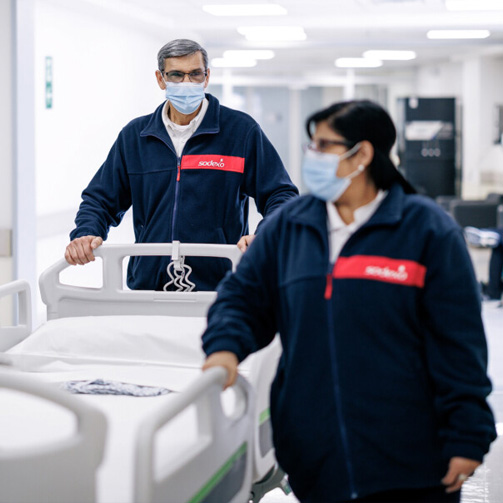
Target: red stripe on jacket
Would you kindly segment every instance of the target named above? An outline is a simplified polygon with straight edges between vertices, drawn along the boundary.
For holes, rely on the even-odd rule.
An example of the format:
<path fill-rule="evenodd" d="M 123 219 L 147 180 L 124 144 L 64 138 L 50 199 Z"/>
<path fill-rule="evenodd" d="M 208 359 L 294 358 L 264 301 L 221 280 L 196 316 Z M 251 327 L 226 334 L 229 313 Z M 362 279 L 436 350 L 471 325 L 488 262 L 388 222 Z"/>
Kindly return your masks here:
<path fill-rule="evenodd" d="M 233 156 L 207 155 L 186 155 L 182 157 L 181 164 L 181 169 L 207 169 L 243 173 L 244 171 L 245 158 Z"/>
<path fill-rule="evenodd" d="M 388 258 L 380 256 L 357 255 L 349 257 L 339 257 L 335 264 L 331 275 L 327 275 L 327 283 L 325 291 L 325 299 L 331 298 L 332 292 L 332 278 L 337 279 L 363 279 L 379 281 L 413 287 L 423 288 L 427 268 L 415 261 Z"/>
<path fill-rule="evenodd" d="M 426 267 L 414 261 L 377 256 L 357 255 L 351 257 L 339 257 L 335 264 L 332 275 L 336 279 L 343 278 L 366 279 L 406 285 L 423 288 L 426 272 Z"/>

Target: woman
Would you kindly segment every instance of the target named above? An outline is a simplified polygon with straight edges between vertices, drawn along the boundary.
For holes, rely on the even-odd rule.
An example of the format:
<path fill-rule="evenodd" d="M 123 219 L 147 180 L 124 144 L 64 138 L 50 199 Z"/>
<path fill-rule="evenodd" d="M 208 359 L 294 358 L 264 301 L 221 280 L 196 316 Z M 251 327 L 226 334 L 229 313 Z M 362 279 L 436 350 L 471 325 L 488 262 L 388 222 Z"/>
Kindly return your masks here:
<path fill-rule="evenodd" d="M 270 219 L 244 256 L 236 272 L 221 283 L 217 300 L 210 310 L 202 345 L 208 357 L 204 369 L 221 364 L 229 370 L 228 386 L 235 380 L 238 362 L 269 343 L 278 331 L 284 348 L 270 395 L 274 443 L 279 464 L 288 474 L 293 491 L 302 502 L 378 501 L 383 502 L 459 502 L 461 484 L 474 472 L 496 436 L 493 416 L 485 400 L 492 387 L 486 373 L 487 352 L 475 278 L 460 227 L 430 200 L 417 195 L 388 158 L 397 134 L 390 117 L 380 106 L 369 101 L 350 101 L 334 105 L 311 116 L 306 123 L 311 140 L 303 162 L 303 177 L 312 194 L 290 202 Z"/>

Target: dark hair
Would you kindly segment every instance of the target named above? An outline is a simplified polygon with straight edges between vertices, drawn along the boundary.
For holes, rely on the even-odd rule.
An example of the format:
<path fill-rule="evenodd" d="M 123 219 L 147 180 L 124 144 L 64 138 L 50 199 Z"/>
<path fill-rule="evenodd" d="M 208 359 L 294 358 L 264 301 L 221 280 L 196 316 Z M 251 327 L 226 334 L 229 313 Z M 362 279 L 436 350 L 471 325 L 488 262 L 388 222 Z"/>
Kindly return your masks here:
<path fill-rule="evenodd" d="M 177 39 L 169 42 L 162 47 L 158 52 L 157 58 L 159 71 L 162 73 L 164 70 L 165 59 L 176 57 L 181 57 L 191 55 L 197 52 L 201 52 L 205 69 L 205 71 L 208 67 L 208 55 L 206 50 L 196 42 L 188 39 Z"/>
<path fill-rule="evenodd" d="M 307 134 L 311 138 L 316 125 L 321 122 L 326 122 L 333 131 L 342 136 L 347 140 L 355 145 L 359 142 L 365 140 L 370 142 L 374 148 L 374 157 L 369 167 L 369 175 L 377 188 L 385 190 L 389 189 L 394 182 L 400 183 L 406 193 L 416 193 L 415 189 L 400 173 L 390 159 L 390 153 L 396 139 L 396 130 L 392 120 L 388 113 L 378 104 L 369 100 L 353 100 L 333 104 L 327 108 L 313 114 L 306 121 Z"/>

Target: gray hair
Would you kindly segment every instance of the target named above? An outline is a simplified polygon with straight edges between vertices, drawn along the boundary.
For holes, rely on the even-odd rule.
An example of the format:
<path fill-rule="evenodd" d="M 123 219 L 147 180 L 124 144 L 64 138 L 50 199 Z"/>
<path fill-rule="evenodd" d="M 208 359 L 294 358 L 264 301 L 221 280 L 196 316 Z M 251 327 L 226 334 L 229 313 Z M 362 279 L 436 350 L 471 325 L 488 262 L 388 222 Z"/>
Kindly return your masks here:
<path fill-rule="evenodd" d="M 208 56 L 207 51 L 196 42 L 188 39 L 176 39 L 165 44 L 159 51 L 157 56 L 159 72 L 160 70 L 161 74 L 164 70 L 165 59 L 176 57 L 181 57 L 191 55 L 197 52 L 201 52 L 203 59 L 205 70 L 208 68 Z"/>

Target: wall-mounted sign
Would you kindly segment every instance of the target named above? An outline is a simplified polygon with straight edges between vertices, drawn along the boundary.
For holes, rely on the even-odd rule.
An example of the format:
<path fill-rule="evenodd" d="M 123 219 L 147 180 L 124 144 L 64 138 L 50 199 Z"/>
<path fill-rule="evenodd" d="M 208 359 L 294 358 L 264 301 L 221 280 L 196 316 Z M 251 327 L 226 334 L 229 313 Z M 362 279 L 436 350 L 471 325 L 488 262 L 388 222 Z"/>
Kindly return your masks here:
<path fill-rule="evenodd" d="M 46 109 L 51 109 L 53 105 L 53 60 L 51 56 L 46 56 L 45 61 L 45 105 Z"/>
<path fill-rule="evenodd" d="M 454 126 L 452 123 L 439 120 L 438 121 L 430 120 L 416 120 L 405 123 L 405 139 L 409 141 L 420 141 L 443 140 L 451 140 L 454 136 Z"/>

